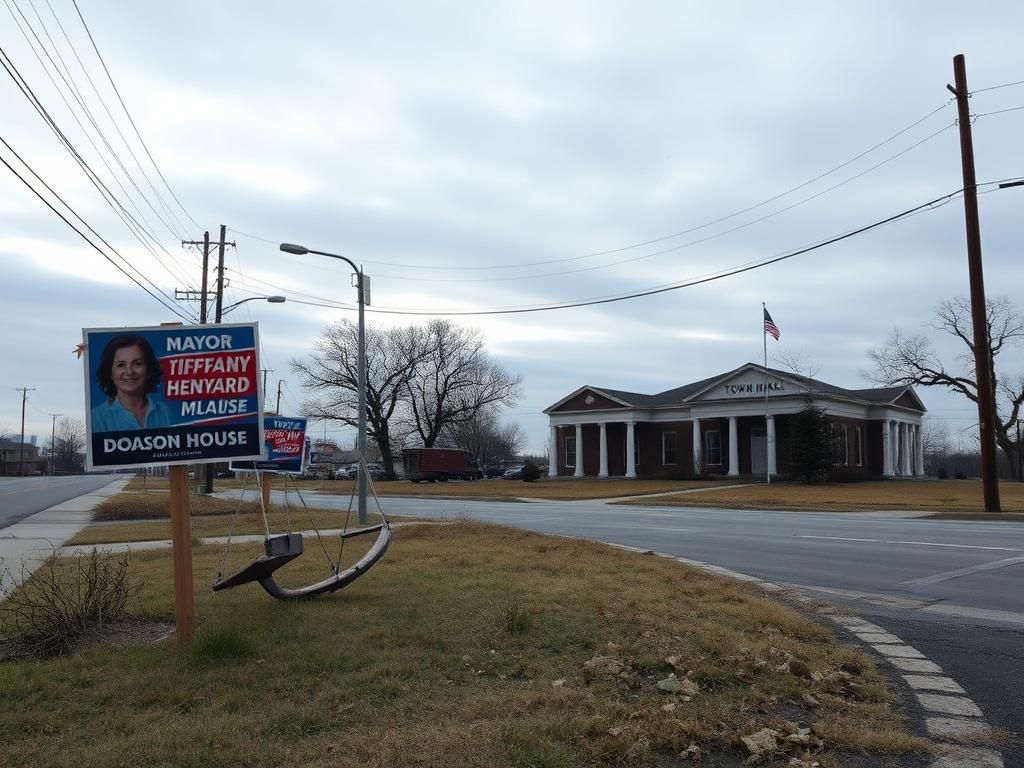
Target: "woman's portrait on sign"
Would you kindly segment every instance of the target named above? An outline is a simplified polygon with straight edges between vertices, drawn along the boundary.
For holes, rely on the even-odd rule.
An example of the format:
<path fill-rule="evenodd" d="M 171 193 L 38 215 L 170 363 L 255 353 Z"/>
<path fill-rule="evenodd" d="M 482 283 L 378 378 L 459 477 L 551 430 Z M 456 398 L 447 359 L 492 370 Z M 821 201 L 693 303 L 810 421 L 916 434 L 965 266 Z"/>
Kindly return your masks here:
<path fill-rule="evenodd" d="M 146 339 L 138 334 L 115 336 L 104 348 L 96 373 L 97 384 L 106 397 L 104 402 L 91 409 L 91 427 L 93 432 L 108 432 L 165 427 L 171 425 L 168 406 L 155 396 L 161 384 L 161 369 L 152 347 Z"/>

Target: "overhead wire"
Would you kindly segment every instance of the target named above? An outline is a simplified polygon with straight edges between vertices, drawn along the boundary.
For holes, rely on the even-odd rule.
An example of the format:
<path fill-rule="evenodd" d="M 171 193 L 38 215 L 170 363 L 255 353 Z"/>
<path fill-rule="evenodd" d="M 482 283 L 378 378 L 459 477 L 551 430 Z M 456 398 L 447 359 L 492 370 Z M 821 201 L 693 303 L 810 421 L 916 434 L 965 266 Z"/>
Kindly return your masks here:
<path fill-rule="evenodd" d="M 202 227 L 185 207 L 170 185 L 151 152 L 126 105 L 106 63 L 98 47 L 87 23 L 76 0 L 72 0 L 73 5 L 94 50 L 125 114 L 146 154 L 161 180 L 174 200 L 192 223 L 201 230 Z"/>
<path fill-rule="evenodd" d="M 176 213 L 153 183 L 112 114 L 106 102 L 95 83 L 55 10 L 50 0 L 45 0 L 52 16 L 92 90 L 129 154 L 165 213 L 174 222 L 178 229 L 175 231 L 179 239 L 186 239 L 181 236 L 181 232 L 187 230 Z M 47 31 L 44 23 L 35 8 L 34 0 L 28 0 L 56 52 L 57 47 Z"/>
<path fill-rule="evenodd" d="M 0 48 L 0 65 L 5 71 L 78 165 L 104 201 L 121 220 L 129 231 L 154 258 L 161 267 L 178 280 L 184 279 L 186 285 L 190 285 L 191 281 L 175 273 L 155 251 L 145 236 L 159 244 L 158 240 L 125 207 L 87 162 L 56 122 L 1 45 Z M 126 191 L 74 113 L 72 111 L 72 116 L 96 151 L 114 180 L 127 197 Z M 70 106 L 62 94 L 58 93 L 70 111 Z"/>
<path fill-rule="evenodd" d="M 1022 85 L 1024 85 L 1024 80 L 1020 80 L 1016 81 L 993 86 L 986 87 L 978 89 L 973 89 L 969 91 L 969 95 L 1011 87 Z"/>
<path fill-rule="evenodd" d="M 1024 105 L 976 114 L 972 116 L 974 119 L 1017 111 L 1024 110 Z"/>
<path fill-rule="evenodd" d="M 58 210 L 13 167 L 9 164 L 5 158 L 0 157 L 0 161 L 54 213 L 63 220 L 65 224 L 75 232 L 111 264 L 140 288 L 177 316 L 192 323 L 196 318 L 183 313 L 180 307 L 172 302 L 168 295 L 153 292 L 116 262 Z"/>
<path fill-rule="evenodd" d="M 722 270 L 700 277 L 625 293 L 564 302 L 553 304 L 542 304 L 517 307 L 479 310 L 418 310 L 398 308 L 367 307 L 365 311 L 383 314 L 422 316 L 479 316 L 519 314 L 567 309 L 612 303 L 660 294 L 715 281 L 765 267 L 839 242 L 910 216 L 925 210 L 938 208 L 959 196 L 963 190 L 959 189 L 882 219 L 794 250 L 782 252 L 773 256 Z M 294 299 L 295 303 L 334 308 L 352 308 L 336 303 L 317 303 Z"/>
<path fill-rule="evenodd" d="M 46 66 L 28 35 L 11 10 L 12 4 L 21 17 L 32 36 L 49 61 L 57 75 L 61 79 L 112 158 L 119 168 L 126 179 L 146 205 L 175 238 L 182 239 L 180 232 L 176 232 L 152 204 L 149 199 L 142 191 L 131 174 L 127 169 L 96 120 L 91 110 L 85 101 L 62 57 L 53 42 L 37 11 L 36 15 L 40 20 L 44 33 L 54 46 L 54 52 L 61 64 L 58 66 L 49 50 L 39 37 L 35 29 L 18 4 L 18 0 L 4 0 L 5 4 L 18 26 L 23 36 L 51 80 L 55 89 L 59 92 L 60 88 L 50 75 Z M 73 112 L 69 104 L 64 100 L 69 110 Z M 145 220 L 145 216 L 139 211 L 140 216 Z M 101 154 L 94 144 L 97 153 Z M 79 123 L 84 133 L 84 127 Z M 32 5 L 34 12 L 36 6 Z M 64 72 L 60 71 L 63 66 Z M 151 236 L 156 237 L 150 232 Z"/>
<path fill-rule="evenodd" d="M 694 240 L 650 253 L 603 264 L 562 271 L 496 278 L 442 278 L 410 277 L 374 274 L 374 278 L 425 282 L 497 282 L 546 278 L 581 273 L 625 265 L 674 252 L 710 241 L 749 227 L 779 215 L 831 192 L 862 177 L 895 160 L 954 127 L 956 123 L 950 123 L 901 151 L 846 179 L 789 205 L 728 229 Z"/>
<path fill-rule="evenodd" d="M 698 225 L 673 233 L 626 245 L 575 256 L 510 264 L 453 266 L 447 265 L 429 265 L 363 260 L 365 264 L 413 269 L 446 270 L 485 270 L 512 269 L 575 261 L 619 253 L 654 244 L 686 235 L 731 219 L 762 207 L 791 194 L 824 178 L 868 155 L 906 133 L 948 107 L 956 99 L 948 99 L 937 107 L 876 144 L 827 170 L 801 183 L 754 204 Z M 232 230 L 243 236 L 269 243 L 276 244 L 273 240 L 248 233 Z"/>
<path fill-rule="evenodd" d="M 161 289 L 139 270 L 112 245 L 79 215 L 31 166 L 1 135 L 0 142 L 46 189 L 52 195 L 77 219 L 129 268 L 137 274 L 139 278 L 148 283 L 151 287 L 169 300 L 172 298 L 161 290 Z"/>

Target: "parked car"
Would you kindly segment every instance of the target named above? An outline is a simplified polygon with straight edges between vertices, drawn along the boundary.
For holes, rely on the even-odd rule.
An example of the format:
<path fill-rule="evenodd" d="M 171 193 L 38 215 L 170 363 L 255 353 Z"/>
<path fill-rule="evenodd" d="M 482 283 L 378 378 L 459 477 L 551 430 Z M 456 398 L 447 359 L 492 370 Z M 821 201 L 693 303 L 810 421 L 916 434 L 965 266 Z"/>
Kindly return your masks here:
<path fill-rule="evenodd" d="M 386 476 L 386 471 L 382 465 L 375 463 L 367 463 L 367 472 L 372 480 L 383 480 Z M 358 463 L 353 463 L 342 470 L 344 473 L 343 478 L 351 480 L 356 480 L 358 473 Z"/>
<path fill-rule="evenodd" d="M 484 476 L 487 478 L 495 478 L 502 477 L 505 468 L 498 464 L 487 464 L 483 469 Z"/>
<path fill-rule="evenodd" d="M 516 465 L 506 470 L 502 475 L 503 479 L 511 480 L 522 479 L 524 466 L 522 465 Z"/>

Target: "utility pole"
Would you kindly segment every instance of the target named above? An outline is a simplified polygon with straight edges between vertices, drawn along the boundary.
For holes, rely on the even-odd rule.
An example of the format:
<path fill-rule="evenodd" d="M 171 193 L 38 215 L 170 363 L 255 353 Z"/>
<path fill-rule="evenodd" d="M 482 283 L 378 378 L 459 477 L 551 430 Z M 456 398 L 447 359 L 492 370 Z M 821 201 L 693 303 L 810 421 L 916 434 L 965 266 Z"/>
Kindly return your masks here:
<path fill-rule="evenodd" d="M 202 265 L 201 288 L 199 292 L 175 290 L 175 298 L 181 300 L 198 301 L 200 305 L 200 324 L 205 324 L 207 319 L 207 310 L 209 294 L 208 287 L 208 268 L 210 245 L 209 231 L 205 231 L 203 241 L 182 241 L 182 246 L 202 246 Z"/>
<path fill-rule="evenodd" d="M 987 311 L 984 287 L 980 227 L 971 125 L 965 58 L 962 53 L 953 58 L 955 86 L 946 86 L 956 96 L 961 149 L 967 252 L 968 260 L 979 417 L 979 432 L 982 466 L 982 479 L 985 510 L 989 512 L 1000 512 L 1000 502 L 995 437 L 995 417 L 991 346 L 987 323 Z"/>
<path fill-rule="evenodd" d="M 220 324 L 222 319 L 223 299 L 225 285 L 224 272 L 224 264 L 225 248 L 228 243 L 235 248 L 235 242 L 226 243 L 225 239 L 226 233 L 226 225 L 221 224 L 219 232 L 218 257 L 215 298 L 215 323 Z M 213 473 L 210 465 L 205 465 L 204 492 L 208 494 L 213 494 Z"/>
<path fill-rule="evenodd" d="M 220 227 L 218 250 L 217 283 L 216 298 L 215 322 L 219 324 L 222 318 L 223 296 L 225 284 L 224 273 L 224 264 L 225 248 L 227 244 L 236 247 L 235 241 L 228 243 L 225 241 L 226 231 L 226 225 L 221 224 Z"/>
<path fill-rule="evenodd" d="M 265 398 L 267 391 L 267 374 L 270 372 L 274 372 L 274 369 L 267 369 L 263 368 L 261 371 L 263 375 L 262 382 L 262 390 Z"/>
<path fill-rule="evenodd" d="M 17 389 L 23 393 L 21 419 L 21 437 L 19 447 L 19 477 L 24 477 L 24 457 L 25 423 L 25 408 L 28 391 L 36 391 L 35 388 L 28 388 L 25 387 Z"/>
<path fill-rule="evenodd" d="M 175 298 L 181 300 L 198 301 L 200 306 L 199 320 L 200 324 L 205 324 L 207 320 L 207 311 L 209 299 L 208 280 L 210 244 L 209 231 L 204 231 L 203 241 L 182 241 L 182 246 L 202 246 L 202 264 L 201 287 L 199 292 L 193 291 L 181 291 L 176 289 Z M 212 493 L 212 476 L 209 465 L 196 465 L 197 473 L 203 480 L 203 485 L 205 493 Z"/>
<path fill-rule="evenodd" d="M 279 379 L 277 389 L 277 396 L 276 401 L 275 414 L 280 415 L 280 404 L 282 392 L 282 380 Z"/>
<path fill-rule="evenodd" d="M 50 458 L 50 475 L 55 476 L 55 455 L 56 451 L 55 440 L 55 421 L 58 416 L 62 416 L 64 414 L 50 414 L 52 418 L 51 435 Z"/>

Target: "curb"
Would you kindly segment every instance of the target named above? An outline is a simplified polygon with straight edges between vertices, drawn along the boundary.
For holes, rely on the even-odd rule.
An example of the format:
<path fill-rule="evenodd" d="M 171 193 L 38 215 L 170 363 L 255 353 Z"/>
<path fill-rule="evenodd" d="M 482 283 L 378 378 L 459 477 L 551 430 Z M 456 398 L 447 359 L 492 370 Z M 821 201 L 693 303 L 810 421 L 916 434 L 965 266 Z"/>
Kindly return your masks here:
<path fill-rule="evenodd" d="M 853 635 L 896 669 L 913 692 L 918 704 L 925 712 L 925 726 L 929 736 L 939 745 L 939 753 L 930 768 L 1005 768 L 1001 755 L 997 750 L 963 744 L 960 740 L 977 739 L 991 733 L 993 728 L 985 721 L 981 710 L 960 685 L 944 673 L 940 666 L 927 658 L 916 649 L 883 628 L 857 616 L 837 615 L 832 607 L 823 608 L 818 601 L 798 591 L 739 572 L 700 561 L 646 549 L 605 542 L 616 548 L 644 554 L 652 554 L 719 575 L 755 585 L 770 593 L 785 593 Z"/>
<path fill-rule="evenodd" d="M 92 511 L 99 502 L 120 492 L 129 480 L 125 478 L 116 478 L 101 488 L 64 501 L 29 516 L 3 529 L 0 538 L 0 601 L 44 562 L 58 551 L 66 540 L 91 523 Z"/>

